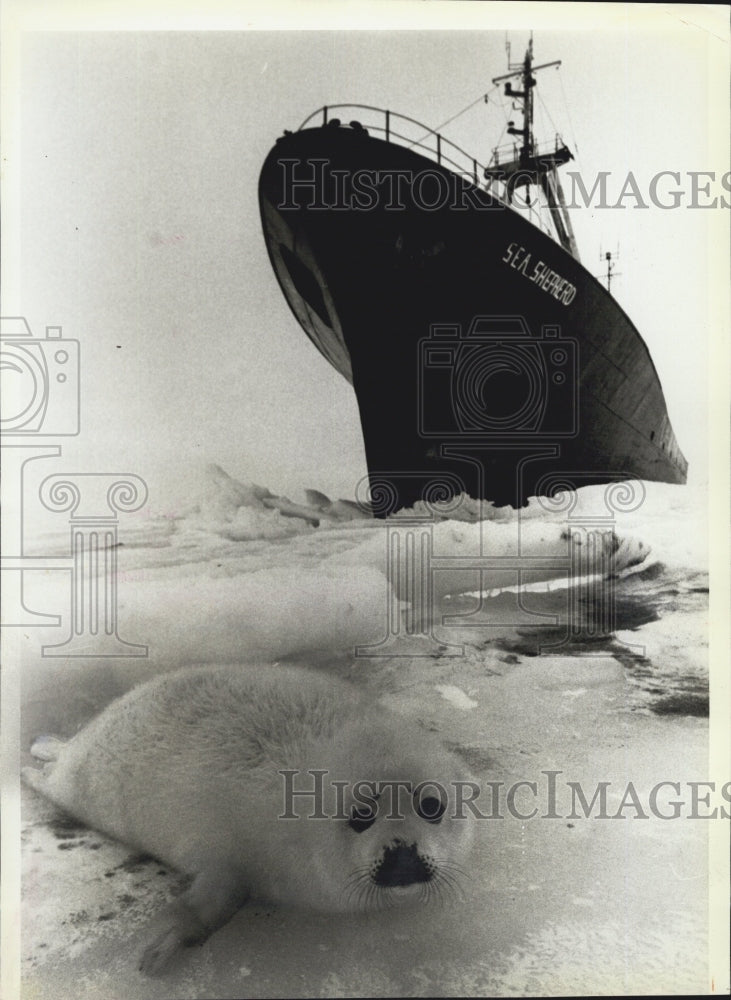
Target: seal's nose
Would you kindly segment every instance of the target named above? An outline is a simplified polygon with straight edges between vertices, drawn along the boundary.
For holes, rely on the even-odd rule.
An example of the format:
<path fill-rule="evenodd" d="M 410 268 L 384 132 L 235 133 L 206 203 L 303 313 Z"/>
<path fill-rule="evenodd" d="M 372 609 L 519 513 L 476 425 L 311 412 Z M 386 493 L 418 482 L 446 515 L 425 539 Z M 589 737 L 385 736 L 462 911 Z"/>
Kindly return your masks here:
<path fill-rule="evenodd" d="M 419 855 L 416 843 L 409 845 L 397 839 L 393 844 L 385 848 L 383 857 L 374 876 L 375 884 L 382 886 L 405 886 L 420 882 L 425 882 L 431 880 L 432 874 Z"/>

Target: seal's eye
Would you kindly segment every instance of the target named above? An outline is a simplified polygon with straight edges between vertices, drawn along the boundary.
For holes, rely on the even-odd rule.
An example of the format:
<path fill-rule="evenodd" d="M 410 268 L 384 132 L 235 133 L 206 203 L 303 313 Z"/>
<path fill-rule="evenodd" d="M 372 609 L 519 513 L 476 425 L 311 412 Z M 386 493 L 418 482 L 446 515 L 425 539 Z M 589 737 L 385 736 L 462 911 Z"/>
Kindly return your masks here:
<path fill-rule="evenodd" d="M 366 806 L 360 808 L 353 806 L 351 812 L 351 817 L 349 821 L 349 825 L 355 832 L 359 833 L 364 831 L 370 827 L 375 821 L 376 817 L 376 812 L 374 808 Z"/>
<path fill-rule="evenodd" d="M 445 807 L 439 798 L 432 796 L 425 796 L 417 801 L 416 808 L 417 814 L 423 819 L 429 822 L 439 823 L 445 811 Z"/>

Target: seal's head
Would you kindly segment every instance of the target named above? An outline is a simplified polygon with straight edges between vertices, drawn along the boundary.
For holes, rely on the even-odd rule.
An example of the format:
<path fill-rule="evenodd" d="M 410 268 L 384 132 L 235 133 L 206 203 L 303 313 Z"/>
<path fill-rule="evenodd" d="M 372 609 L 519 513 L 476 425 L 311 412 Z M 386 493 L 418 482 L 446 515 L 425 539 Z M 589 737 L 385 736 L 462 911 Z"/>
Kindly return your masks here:
<path fill-rule="evenodd" d="M 460 761 L 420 729 L 385 713 L 380 718 L 346 724 L 340 730 L 327 758 L 309 770 L 311 788 L 317 787 L 317 796 L 294 807 L 303 827 L 298 834 L 315 866 L 309 886 L 310 903 L 314 884 L 325 887 L 321 905 L 330 910 L 367 910 L 410 903 L 424 903 L 458 894 L 468 874 L 468 855 L 473 840 L 474 818 L 467 805 L 476 787 Z M 322 806 L 317 813 L 314 808 L 315 797 Z"/>
<path fill-rule="evenodd" d="M 351 855 L 358 861 L 347 882 L 347 902 L 357 909 L 396 905 L 408 902 L 426 902 L 458 891 L 461 878 L 466 875 L 463 865 L 472 827 L 469 817 L 454 813 L 455 801 L 450 802 L 449 784 L 432 778 L 418 782 L 396 779 L 373 783 L 373 796 L 365 796 L 360 788 L 357 802 L 352 802 L 347 823 Z"/>

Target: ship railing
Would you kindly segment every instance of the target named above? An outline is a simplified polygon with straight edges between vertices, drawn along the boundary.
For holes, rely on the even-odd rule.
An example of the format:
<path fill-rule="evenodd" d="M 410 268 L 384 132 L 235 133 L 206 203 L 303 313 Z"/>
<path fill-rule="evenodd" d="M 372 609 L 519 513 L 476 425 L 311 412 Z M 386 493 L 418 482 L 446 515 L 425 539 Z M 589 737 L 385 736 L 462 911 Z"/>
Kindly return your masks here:
<path fill-rule="evenodd" d="M 302 122 L 297 131 L 325 125 L 337 118 L 350 117 L 350 112 L 358 112 L 358 118 L 345 124 L 363 127 L 370 133 L 375 133 L 386 140 L 409 149 L 415 149 L 441 166 L 445 166 L 507 205 L 507 198 L 493 186 L 483 182 L 485 168 L 479 161 L 453 142 L 419 121 L 392 111 L 362 104 L 335 104 L 318 108 Z M 511 207 L 526 211 L 535 225 L 553 237 L 552 230 L 534 206 L 513 203 Z M 361 112 L 367 112 L 376 116 L 366 118 Z M 409 130 L 416 131 L 416 135 L 403 134 Z"/>
<path fill-rule="evenodd" d="M 493 148 L 491 157 L 488 167 L 496 168 L 506 163 L 518 161 L 520 153 L 520 146 L 514 142 Z M 537 157 L 558 153 L 565 145 L 560 133 L 556 133 L 553 140 L 547 140 L 539 144 L 535 144 L 533 155 Z"/>

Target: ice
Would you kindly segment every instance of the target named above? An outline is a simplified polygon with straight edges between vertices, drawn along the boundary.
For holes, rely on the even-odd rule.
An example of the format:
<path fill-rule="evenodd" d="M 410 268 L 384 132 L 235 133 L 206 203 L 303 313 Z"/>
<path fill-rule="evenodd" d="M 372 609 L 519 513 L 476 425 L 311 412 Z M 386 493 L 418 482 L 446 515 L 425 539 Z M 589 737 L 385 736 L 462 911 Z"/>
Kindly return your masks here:
<path fill-rule="evenodd" d="M 302 501 L 277 496 L 266 487 L 234 479 L 217 465 L 209 465 L 198 495 L 181 497 L 174 516 L 130 517 L 120 526 L 119 579 L 120 618 L 126 632 L 151 646 L 154 662 L 169 664 L 252 658 L 270 660 L 319 651 L 323 657 L 347 654 L 357 646 L 379 642 L 389 629 L 389 606 L 405 615 L 416 597 L 405 554 L 409 536 L 426 541 L 430 554 L 413 565 L 429 577 L 430 597 L 418 608 L 421 634 L 438 625 L 459 601 L 497 598 L 513 594 L 513 603 L 536 592 L 547 596 L 584 587 L 595 577 L 641 604 L 667 591 L 703 589 L 706 560 L 702 522 L 697 515 L 696 496 L 687 489 L 642 483 L 644 500 L 636 509 L 607 516 L 605 486 L 579 490 L 567 512 L 566 504 L 534 498 L 523 510 L 479 505 L 465 497 L 455 507 L 464 519 L 442 518 L 433 511 L 415 509 L 378 522 L 351 501 L 335 501 L 316 490 L 306 490 Z M 41 605 L 58 603 L 65 582 L 60 574 L 32 575 L 34 599 Z M 661 659 L 663 641 L 670 650 L 675 646 L 660 628 L 652 640 L 654 655 Z M 56 555 L 68 544 L 66 535 L 44 541 Z M 478 513 L 488 516 L 483 520 L 469 519 Z M 394 557 L 394 538 L 401 549 Z"/>
<path fill-rule="evenodd" d="M 435 688 L 441 695 L 446 700 L 459 709 L 468 710 L 478 707 L 478 702 L 470 698 L 459 688 L 453 685 L 436 685 Z"/>
<path fill-rule="evenodd" d="M 707 573 L 702 493 L 643 483 L 644 499 L 633 509 L 607 513 L 605 487 L 581 489 L 567 507 L 534 499 L 520 511 L 462 500 L 447 511 L 419 508 L 378 522 L 349 498 L 332 499 L 314 488 L 288 498 L 211 465 L 200 488 L 119 523 L 119 635 L 150 647 L 147 658 L 40 658 L 38 644 L 63 641 L 69 623 L 68 573 L 28 573 L 27 606 L 63 616 L 62 628 L 28 630 L 22 688 L 23 764 L 34 764 L 28 752 L 35 736 L 53 733 L 66 739 L 120 692 L 157 672 L 195 663 L 244 662 L 266 666 L 283 660 L 345 676 L 393 709 L 439 735 L 483 783 L 541 782 L 549 769 L 590 789 L 599 781 L 611 781 L 609 803 L 618 803 L 630 779 L 644 802 L 656 782 L 707 779 Z M 27 985 L 40 999 L 59 995 L 149 997 L 348 995 L 506 995 L 656 991 L 670 993 L 705 989 L 707 825 L 662 820 L 597 822 L 593 819 L 525 822 L 512 818 L 480 825 L 474 861 L 465 880 L 463 898 L 403 915 L 396 912 L 342 918 L 298 915 L 250 906 L 199 949 L 192 949 L 169 982 L 145 981 L 135 970 L 148 922 L 178 877 L 87 830 L 60 830 L 47 806 L 26 789 L 24 796 L 24 957 Z M 403 558 L 410 538 L 427 538 L 428 557 L 414 563 Z M 64 553 L 68 535 L 35 539 L 35 551 Z M 607 632 L 594 627 L 602 601 L 615 615 Z M 430 587 L 419 591 L 412 568 L 417 567 Z M 581 626 L 571 630 L 570 605 Z M 306 989 L 296 969 L 308 969 Z"/>
<path fill-rule="evenodd" d="M 280 566 L 233 574 L 219 566 L 219 575 L 205 567 L 191 571 L 185 564 L 178 578 L 154 576 L 129 589 L 120 609 L 128 631 L 151 645 L 157 657 L 166 662 L 213 662 L 258 659 L 275 660 L 284 656 L 321 650 L 336 653 L 360 643 L 380 640 L 388 583 L 378 570 L 365 566 L 357 573 L 337 566 L 299 567 L 295 587 L 290 566 Z"/>

